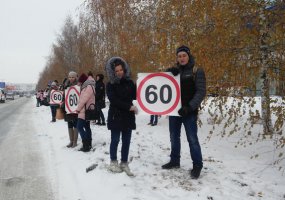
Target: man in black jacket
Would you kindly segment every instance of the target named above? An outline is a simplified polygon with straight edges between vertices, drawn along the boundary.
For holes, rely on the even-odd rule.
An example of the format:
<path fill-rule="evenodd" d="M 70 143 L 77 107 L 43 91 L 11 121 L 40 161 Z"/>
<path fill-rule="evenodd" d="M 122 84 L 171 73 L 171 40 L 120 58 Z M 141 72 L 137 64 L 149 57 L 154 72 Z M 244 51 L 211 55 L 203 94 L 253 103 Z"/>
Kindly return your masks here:
<path fill-rule="evenodd" d="M 180 168 L 180 151 L 181 147 L 180 140 L 181 127 L 183 122 L 186 132 L 186 134 L 190 149 L 190 153 L 193 163 L 193 168 L 190 173 L 191 177 L 195 179 L 199 178 L 201 170 L 203 166 L 201 149 L 198 138 L 197 134 L 198 130 L 197 125 L 197 121 L 198 109 L 205 96 L 206 92 L 206 83 L 205 74 L 202 68 L 197 68 L 193 65 L 195 65 L 194 57 L 191 55 L 189 47 L 183 45 L 177 49 L 176 53 L 177 59 L 177 67 L 172 67 L 167 70 L 175 76 L 180 74 L 181 96 L 181 100 L 182 106 L 178 112 L 180 116 L 169 116 L 169 127 L 170 133 L 171 149 L 170 162 L 169 162 L 161 167 L 164 169 Z"/>

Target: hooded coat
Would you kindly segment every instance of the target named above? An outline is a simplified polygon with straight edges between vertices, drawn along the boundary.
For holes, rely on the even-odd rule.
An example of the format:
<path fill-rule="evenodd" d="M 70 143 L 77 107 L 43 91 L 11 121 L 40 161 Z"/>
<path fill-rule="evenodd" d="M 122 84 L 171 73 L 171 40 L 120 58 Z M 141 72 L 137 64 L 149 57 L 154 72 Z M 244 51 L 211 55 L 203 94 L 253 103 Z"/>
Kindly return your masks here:
<path fill-rule="evenodd" d="M 108 113 L 107 125 L 109 130 L 117 130 L 119 131 L 131 129 L 132 130 L 136 129 L 135 117 L 135 113 L 129 110 L 133 104 L 132 101 L 136 99 L 136 87 L 134 83 L 130 78 L 130 69 L 128 65 L 122 58 L 118 57 L 112 57 L 107 63 L 105 68 L 109 79 L 106 88 L 107 95 L 110 102 L 110 105 Z M 120 79 L 115 76 L 115 72 L 114 61 L 117 59 L 121 60 L 125 66 L 123 66 L 125 73 L 124 77 Z"/>

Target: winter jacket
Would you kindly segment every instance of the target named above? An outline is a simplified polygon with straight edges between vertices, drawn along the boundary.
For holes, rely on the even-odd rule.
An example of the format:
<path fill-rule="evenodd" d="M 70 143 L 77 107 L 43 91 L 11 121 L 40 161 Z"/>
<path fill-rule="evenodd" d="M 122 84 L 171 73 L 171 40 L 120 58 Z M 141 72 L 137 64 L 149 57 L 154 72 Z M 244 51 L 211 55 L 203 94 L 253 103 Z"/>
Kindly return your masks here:
<path fill-rule="evenodd" d="M 106 88 L 108 99 L 109 97 L 110 104 L 107 121 L 109 130 L 120 130 L 118 131 L 130 129 L 132 130 L 136 129 L 135 117 L 135 113 L 129 110 L 133 104 L 132 102 L 136 97 L 136 87 L 133 81 L 129 78 L 130 73 L 130 69 L 126 62 L 122 59 L 118 57 L 115 59 L 121 59 L 125 64 L 125 75 L 122 79 L 117 79 L 114 74 L 115 74 L 113 64 L 114 59 L 110 59 L 107 64 L 106 67 L 107 74 L 110 80 L 107 84 Z"/>
<path fill-rule="evenodd" d="M 187 106 L 188 108 L 189 106 L 191 111 L 197 114 L 198 114 L 198 109 L 206 94 L 206 80 L 204 71 L 202 68 L 198 68 L 194 76 L 193 72 L 193 68 L 195 64 L 194 58 L 190 54 L 190 59 L 187 65 L 183 66 L 182 65 L 178 65 L 179 72 L 180 76 L 180 81 L 181 99 L 182 107 Z"/>
<path fill-rule="evenodd" d="M 104 108 L 105 106 L 105 83 L 104 85 L 103 81 L 101 77 L 97 82 L 96 80 L 95 92 L 96 90 L 95 100 L 96 98 L 96 104 L 101 104 L 99 106 L 101 107 L 99 108 Z"/>
<path fill-rule="evenodd" d="M 40 99 L 41 92 L 37 92 L 36 94 L 36 98 L 39 99 Z"/>
<path fill-rule="evenodd" d="M 95 79 L 94 81 L 93 77 L 89 76 L 87 80 L 82 84 L 81 89 L 78 106 L 77 108 L 78 114 L 78 118 L 85 120 L 85 106 L 86 108 L 86 109 L 92 104 L 96 105 L 95 104 Z"/>

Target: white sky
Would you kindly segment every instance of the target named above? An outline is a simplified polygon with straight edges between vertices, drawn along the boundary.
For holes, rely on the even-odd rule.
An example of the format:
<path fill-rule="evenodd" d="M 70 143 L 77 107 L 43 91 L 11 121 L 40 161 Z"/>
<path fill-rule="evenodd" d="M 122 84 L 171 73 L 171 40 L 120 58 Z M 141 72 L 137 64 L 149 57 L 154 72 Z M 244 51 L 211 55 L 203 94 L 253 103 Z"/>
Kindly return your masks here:
<path fill-rule="evenodd" d="M 78 15 L 78 8 L 83 1 L 84 0 L 4 0 L 0 0 L 0 81 L 4 81 L 12 83 L 37 83 L 39 76 L 39 74 L 45 66 L 46 62 L 46 58 L 50 53 L 51 46 L 56 40 L 56 34 L 60 33 L 62 27 L 68 14 L 72 15 L 75 21 Z"/>

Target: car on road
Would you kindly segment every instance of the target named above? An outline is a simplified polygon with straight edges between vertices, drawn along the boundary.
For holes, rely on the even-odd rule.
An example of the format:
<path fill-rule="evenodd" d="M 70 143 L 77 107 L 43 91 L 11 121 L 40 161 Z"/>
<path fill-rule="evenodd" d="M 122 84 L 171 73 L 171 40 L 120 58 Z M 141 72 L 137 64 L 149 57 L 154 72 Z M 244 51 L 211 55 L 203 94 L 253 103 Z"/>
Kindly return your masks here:
<path fill-rule="evenodd" d="M 6 94 L 6 99 L 9 99 L 14 100 L 15 99 L 14 92 L 10 91 L 9 90 Z"/>
<path fill-rule="evenodd" d="M 25 96 L 25 97 L 30 98 L 31 96 L 31 94 L 30 93 L 26 93 Z"/>
<path fill-rule="evenodd" d="M 4 90 L 0 89 L 0 103 L 5 103 L 6 99 L 6 96 Z"/>

